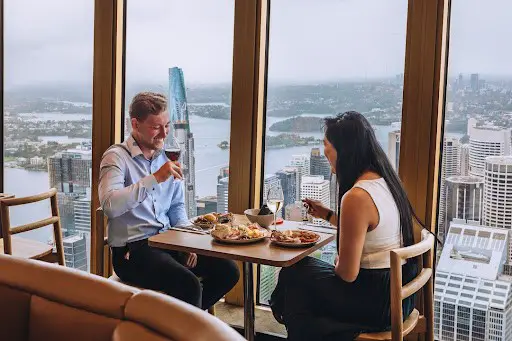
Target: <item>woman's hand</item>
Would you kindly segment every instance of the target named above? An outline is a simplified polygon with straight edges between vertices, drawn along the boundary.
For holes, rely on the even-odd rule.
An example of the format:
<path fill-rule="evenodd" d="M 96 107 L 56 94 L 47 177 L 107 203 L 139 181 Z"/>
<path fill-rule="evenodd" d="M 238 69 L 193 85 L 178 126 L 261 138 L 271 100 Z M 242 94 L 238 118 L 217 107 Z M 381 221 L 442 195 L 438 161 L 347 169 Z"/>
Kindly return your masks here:
<path fill-rule="evenodd" d="M 330 209 L 324 206 L 319 200 L 315 200 L 307 198 L 306 198 L 302 200 L 304 203 L 308 210 L 308 214 L 316 218 L 325 219 L 330 211 Z"/>

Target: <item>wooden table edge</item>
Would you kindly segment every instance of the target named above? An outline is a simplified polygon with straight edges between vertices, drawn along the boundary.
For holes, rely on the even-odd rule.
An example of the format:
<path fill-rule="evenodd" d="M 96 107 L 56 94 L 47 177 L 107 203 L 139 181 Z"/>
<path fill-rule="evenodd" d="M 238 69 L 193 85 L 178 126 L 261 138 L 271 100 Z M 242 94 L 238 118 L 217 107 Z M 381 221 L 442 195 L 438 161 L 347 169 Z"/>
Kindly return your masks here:
<path fill-rule="evenodd" d="M 290 260 L 284 261 L 263 261 L 259 258 L 253 258 L 249 256 L 244 256 L 223 252 L 200 249 L 196 249 L 192 247 L 173 245 L 171 248 L 168 244 L 152 240 L 155 236 L 148 238 L 148 246 L 169 250 L 191 252 L 200 255 L 218 258 L 236 260 L 236 261 L 247 262 L 264 265 L 268 265 L 278 267 L 288 267 L 298 262 L 329 243 L 335 239 L 335 235 L 331 235 L 311 247 L 310 246 L 311 251 L 307 254 L 300 254 Z M 286 247 L 272 246 L 279 248 L 286 249 Z"/>

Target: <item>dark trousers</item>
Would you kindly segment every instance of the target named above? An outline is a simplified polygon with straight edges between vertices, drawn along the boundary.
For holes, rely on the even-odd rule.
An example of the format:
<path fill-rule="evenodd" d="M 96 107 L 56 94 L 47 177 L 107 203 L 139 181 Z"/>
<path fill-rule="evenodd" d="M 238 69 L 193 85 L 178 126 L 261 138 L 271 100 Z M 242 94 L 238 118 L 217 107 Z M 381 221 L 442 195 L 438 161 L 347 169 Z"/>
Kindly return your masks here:
<path fill-rule="evenodd" d="M 124 247 L 112 248 L 113 256 L 113 267 L 115 272 L 123 282 L 136 286 L 162 292 L 205 310 L 211 307 L 235 285 L 239 277 L 239 270 L 235 263 L 229 260 L 198 255 L 197 264 L 194 268 L 190 269 L 184 266 L 186 259 L 186 254 L 178 252 L 149 247 L 146 240 L 141 242 L 136 242 L 136 248 L 131 245 Z M 129 252 L 129 257 L 125 255 Z"/>
<path fill-rule="evenodd" d="M 331 340 L 343 341 L 352 340 L 361 332 L 369 332 L 387 330 L 390 325 L 390 269 L 361 269 L 358 278 L 352 283 L 344 282 L 335 272 L 333 266 L 315 258 L 308 257 L 292 266 L 281 270 L 277 286 L 271 297 L 270 305 L 276 319 L 287 326 L 289 340 L 298 341 L 320 340 L 324 341 Z M 404 283 L 408 283 L 414 276 L 416 272 L 416 266 L 403 265 Z M 403 301 L 404 318 L 408 316 L 414 307 L 414 295 Z"/>

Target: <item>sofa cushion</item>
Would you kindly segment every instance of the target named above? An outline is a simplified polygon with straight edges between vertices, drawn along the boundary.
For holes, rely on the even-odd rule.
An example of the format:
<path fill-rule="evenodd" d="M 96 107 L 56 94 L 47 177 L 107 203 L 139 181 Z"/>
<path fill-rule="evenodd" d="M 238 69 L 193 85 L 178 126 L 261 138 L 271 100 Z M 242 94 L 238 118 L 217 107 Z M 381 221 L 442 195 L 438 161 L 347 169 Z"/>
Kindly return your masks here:
<path fill-rule="evenodd" d="M 116 318 L 122 320 L 124 313 L 124 307 L 129 298 L 139 290 L 135 288 L 108 280 L 102 277 L 89 274 L 79 270 L 67 268 L 54 264 L 39 261 L 22 259 L 11 256 L 0 255 L 0 283 L 43 297 L 56 302 L 61 302 L 67 305 Z"/>
<path fill-rule="evenodd" d="M 157 333 L 137 324 L 133 323 L 134 322 L 122 321 L 117 327 L 114 332 L 113 336 L 112 341 L 138 341 L 142 340 L 147 341 L 171 341 L 171 339 L 164 337 Z"/>
<path fill-rule="evenodd" d="M 125 311 L 125 319 L 144 325 L 148 328 L 156 331 L 165 336 L 174 340 L 185 341 L 208 341 L 210 340 L 225 341 L 245 340 L 236 331 L 217 318 L 196 307 L 169 296 L 148 290 L 144 290 L 134 295 L 128 302 Z"/>
<path fill-rule="evenodd" d="M 31 294 L 3 285 L 0 285 L 0 319 L 1 323 L 0 334 L 0 339 L 14 341 L 26 341 L 28 336 L 28 327 L 30 308 Z"/>
<path fill-rule="evenodd" d="M 70 340 L 79 341 L 87 341 L 91 340 L 100 341 L 110 341 L 114 331 L 120 320 L 115 319 L 71 307 L 36 296 L 32 296 L 29 321 L 29 336 L 28 341 L 66 341 Z M 101 300 L 101 297 L 96 298 Z"/>

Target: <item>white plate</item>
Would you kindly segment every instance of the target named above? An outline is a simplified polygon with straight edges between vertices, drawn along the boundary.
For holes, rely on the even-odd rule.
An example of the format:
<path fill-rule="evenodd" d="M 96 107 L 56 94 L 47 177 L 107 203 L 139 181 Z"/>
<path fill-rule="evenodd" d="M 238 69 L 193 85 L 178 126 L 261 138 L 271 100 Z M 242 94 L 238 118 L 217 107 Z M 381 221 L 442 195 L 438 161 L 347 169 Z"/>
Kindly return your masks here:
<path fill-rule="evenodd" d="M 248 244 L 257 242 L 265 239 L 266 237 L 267 236 L 257 237 L 259 238 L 245 239 L 238 240 L 226 239 L 222 239 L 218 238 L 213 235 L 211 235 L 213 239 L 217 242 L 227 244 Z"/>
<path fill-rule="evenodd" d="M 310 247 L 316 244 L 318 241 L 306 243 L 292 243 L 279 241 L 271 240 L 271 243 L 281 246 L 291 248 L 303 248 Z"/>

